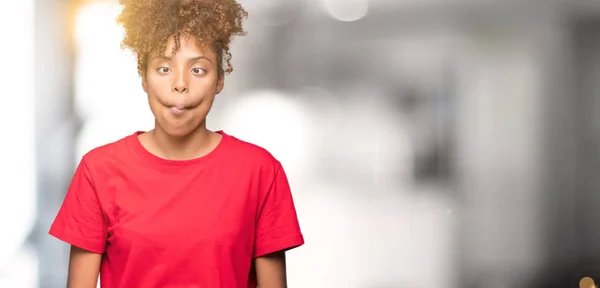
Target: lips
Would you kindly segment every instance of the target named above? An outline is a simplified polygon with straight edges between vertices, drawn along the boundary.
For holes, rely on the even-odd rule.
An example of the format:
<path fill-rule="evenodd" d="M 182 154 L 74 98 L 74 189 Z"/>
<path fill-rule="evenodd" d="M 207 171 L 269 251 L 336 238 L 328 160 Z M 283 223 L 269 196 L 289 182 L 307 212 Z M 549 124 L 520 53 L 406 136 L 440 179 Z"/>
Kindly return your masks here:
<path fill-rule="evenodd" d="M 187 111 L 185 110 L 190 110 L 198 106 L 200 104 L 196 104 L 190 105 L 185 102 L 181 102 L 177 104 L 173 104 L 172 102 L 170 103 L 163 103 L 164 106 L 170 110 L 172 114 L 178 115 L 185 114 L 183 113 Z"/>
<path fill-rule="evenodd" d="M 181 114 L 183 114 L 185 112 L 185 108 L 181 109 L 176 107 L 171 107 L 171 112 L 178 115 Z"/>
<path fill-rule="evenodd" d="M 185 104 L 181 103 L 180 103 L 176 105 L 171 107 L 170 109 L 172 113 L 179 115 L 184 113 L 186 109 L 187 108 Z"/>

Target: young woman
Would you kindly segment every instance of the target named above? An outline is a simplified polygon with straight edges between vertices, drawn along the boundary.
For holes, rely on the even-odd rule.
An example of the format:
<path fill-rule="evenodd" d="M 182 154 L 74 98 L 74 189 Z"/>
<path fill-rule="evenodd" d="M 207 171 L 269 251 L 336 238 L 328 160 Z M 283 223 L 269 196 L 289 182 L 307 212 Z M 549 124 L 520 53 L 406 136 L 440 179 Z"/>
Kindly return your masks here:
<path fill-rule="evenodd" d="M 229 46 L 232 36 L 243 34 L 242 21 L 248 14 L 235 0 L 128 0 L 122 0 L 123 10 L 118 20 L 126 30 L 123 45 L 133 50 L 138 58 L 138 69 L 151 111 L 155 117 L 155 128 L 147 132 L 136 132 L 115 142 L 93 149 L 84 156 L 77 168 L 63 203 L 49 233 L 71 245 L 68 284 L 70 288 L 96 287 L 99 273 L 102 288 L 158 287 L 189 288 L 243 287 L 278 288 L 286 287 L 285 251 L 304 244 L 287 178 L 281 164 L 266 150 L 220 131 L 213 132 L 206 129 L 206 118 L 215 97 L 223 88 L 225 74 L 231 72 Z"/>

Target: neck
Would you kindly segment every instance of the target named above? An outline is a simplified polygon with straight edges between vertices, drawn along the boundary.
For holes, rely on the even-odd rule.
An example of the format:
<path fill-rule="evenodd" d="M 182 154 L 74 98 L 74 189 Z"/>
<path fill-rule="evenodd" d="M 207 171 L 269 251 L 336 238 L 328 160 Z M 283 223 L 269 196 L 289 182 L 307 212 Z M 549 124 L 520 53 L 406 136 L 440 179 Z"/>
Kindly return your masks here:
<path fill-rule="evenodd" d="M 152 149 L 159 157 L 171 160 L 187 160 L 204 156 L 214 149 L 216 137 L 221 137 L 219 135 L 206 129 L 205 123 L 199 126 L 199 127 L 189 134 L 184 136 L 178 137 L 169 135 L 156 124 L 154 129 L 148 132 L 148 139 L 154 149 Z"/>

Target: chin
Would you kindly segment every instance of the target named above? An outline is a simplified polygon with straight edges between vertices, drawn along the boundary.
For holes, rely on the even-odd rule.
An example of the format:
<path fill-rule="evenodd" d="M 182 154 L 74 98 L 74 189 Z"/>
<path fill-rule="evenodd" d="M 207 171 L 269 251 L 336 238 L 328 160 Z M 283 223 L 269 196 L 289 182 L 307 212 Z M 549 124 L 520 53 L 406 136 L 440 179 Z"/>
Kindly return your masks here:
<path fill-rule="evenodd" d="M 178 138 L 179 137 L 183 137 L 187 136 L 192 133 L 200 127 L 197 125 L 172 125 L 166 124 L 168 125 L 161 125 L 161 129 L 169 136 Z"/>
<path fill-rule="evenodd" d="M 165 130 L 166 134 L 174 138 L 183 138 L 189 135 L 190 135 L 193 130 Z"/>

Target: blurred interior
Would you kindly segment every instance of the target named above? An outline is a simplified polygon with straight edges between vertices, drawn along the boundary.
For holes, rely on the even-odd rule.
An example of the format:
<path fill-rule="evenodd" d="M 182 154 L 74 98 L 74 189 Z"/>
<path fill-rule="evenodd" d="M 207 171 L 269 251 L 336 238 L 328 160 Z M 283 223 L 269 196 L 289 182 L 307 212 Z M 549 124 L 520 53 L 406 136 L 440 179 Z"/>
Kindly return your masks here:
<path fill-rule="evenodd" d="M 226 78 L 226 89 L 217 99 L 207 125 L 269 149 L 288 172 L 307 245 L 288 253 L 289 287 L 397 288 L 442 287 L 449 288 L 576 287 L 584 275 L 600 280 L 600 179 L 596 174 L 600 168 L 600 2 L 595 0 L 496 1 L 454 0 L 242 0 L 250 15 L 245 25 L 249 35 L 233 40 L 233 73 Z M 136 72 L 135 57 L 119 48 L 122 31 L 113 20 L 121 9 L 117 0 L 21 0 L 0 2 L 0 28 L 4 37 L 0 50 L 6 64 L 0 73 L 5 110 L 0 115 L 0 130 L 4 132 L 0 157 L 0 287 L 65 288 L 69 246 L 47 235 L 79 158 L 92 148 L 116 140 L 135 131 L 152 129 L 153 121 Z"/>

